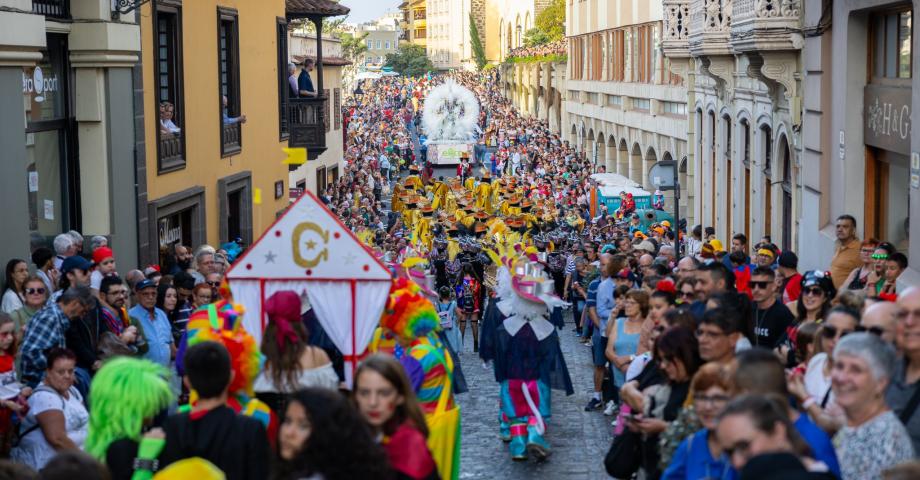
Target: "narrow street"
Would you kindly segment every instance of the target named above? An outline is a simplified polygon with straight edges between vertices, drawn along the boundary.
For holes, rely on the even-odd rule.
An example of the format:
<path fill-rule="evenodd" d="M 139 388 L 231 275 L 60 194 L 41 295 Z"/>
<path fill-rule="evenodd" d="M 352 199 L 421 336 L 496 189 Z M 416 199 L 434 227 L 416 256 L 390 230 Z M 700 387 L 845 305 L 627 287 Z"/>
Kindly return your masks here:
<path fill-rule="evenodd" d="M 477 354 L 473 354 L 472 335 L 468 329 L 460 361 L 471 391 L 457 396 L 461 409 L 461 456 L 460 479 L 467 479 L 586 479 L 607 478 L 602 461 L 612 439 L 611 417 L 606 417 L 599 411 L 585 412 L 583 408 L 588 399 L 588 392 L 592 389 L 590 349 L 581 345 L 571 331 L 571 313 L 566 311 L 568 324 L 564 330 L 558 331 L 563 351 L 576 393 L 567 397 L 564 392 L 552 391 L 552 418 L 548 421 L 546 438 L 552 448 L 552 456 L 542 464 L 531 460 L 527 462 L 513 462 L 510 458 L 507 446 L 498 436 L 498 385 L 495 381 L 491 367 L 485 369 Z"/>

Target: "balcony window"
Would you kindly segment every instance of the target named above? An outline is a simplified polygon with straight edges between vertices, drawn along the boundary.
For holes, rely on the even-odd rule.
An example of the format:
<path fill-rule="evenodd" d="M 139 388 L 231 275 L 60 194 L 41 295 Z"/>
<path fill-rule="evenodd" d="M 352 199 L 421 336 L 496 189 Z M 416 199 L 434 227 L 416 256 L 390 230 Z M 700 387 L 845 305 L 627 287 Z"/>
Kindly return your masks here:
<path fill-rule="evenodd" d="M 32 0 L 32 13 L 43 15 L 49 18 L 62 19 L 70 19 L 70 0 Z"/>
<path fill-rule="evenodd" d="M 241 114 L 239 82 L 239 52 L 238 15 L 236 10 L 222 7 L 218 7 L 218 60 L 220 88 L 221 122 L 221 153 L 222 157 L 238 154 L 241 150 L 241 124 L 245 122 L 245 117 Z"/>
<path fill-rule="evenodd" d="M 185 143 L 182 57 L 181 2 L 162 3 L 156 3 L 153 15 L 155 36 L 154 61 L 155 88 L 158 111 L 159 125 L 156 130 L 157 140 L 158 172 L 163 173 L 185 167 L 184 147 Z"/>
<path fill-rule="evenodd" d="M 340 88 L 334 88 L 334 103 L 333 107 L 334 111 L 333 113 L 334 119 L 334 130 L 340 130 L 342 125 L 341 90 Z"/>
<path fill-rule="evenodd" d="M 873 32 L 873 37 L 871 45 L 871 52 L 873 63 L 873 76 L 877 78 L 911 79 L 912 57 L 912 11 L 908 10 L 901 12 L 876 16 L 872 24 Z"/>
<path fill-rule="evenodd" d="M 287 139 L 289 135 L 289 128 L 284 106 L 290 96 L 297 94 L 297 83 L 296 68 L 294 75 L 288 71 L 287 44 L 287 20 L 283 17 L 276 17 L 276 31 L 277 63 L 279 75 L 278 93 L 279 97 L 279 138 L 282 140 Z"/>
<path fill-rule="evenodd" d="M 622 107 L 622 96 L 616 95 L 607 95 L 607 106 L 612 107 Z"/>
<path fill-rule="evenodd" d="M 685 117 L 687 114 L 687 106 L 685 103 L 675 102 L 661 102 L 662 113 L 667 115 L 680 116 Z"/>
<path fill-rule="evenodd" d="M 650 111 L 650 99 L 634 98 L 632 99 L 633 110 L 639 110 Z"/>

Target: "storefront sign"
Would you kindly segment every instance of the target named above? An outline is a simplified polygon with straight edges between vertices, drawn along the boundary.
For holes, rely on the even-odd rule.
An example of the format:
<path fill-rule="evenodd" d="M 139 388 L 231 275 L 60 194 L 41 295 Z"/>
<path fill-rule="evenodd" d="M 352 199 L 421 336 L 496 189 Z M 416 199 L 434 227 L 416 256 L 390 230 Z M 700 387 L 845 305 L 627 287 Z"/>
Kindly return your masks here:
<path fill-rule="evenodd" d="M 27 74 L 28 68 L 23 73 L 23 77 L 22 81 L 23 87 L 23 93 L 28 96 L 32 96 L 33 100 L 37 103 L 41 103 L 45 101 L 45 96 L 59 91 L 60 87 L 58 75 L 53 73 L 47 76 L 45 74 L 40 66 L 36 66 L 31 72 L 31 74 Z"/>
<path fill-rule="evenodd" d="M 866 85 L 864 97 L 865 125 L 864 132 L 865 144 L 905 155 L 910 155 L 911 105 L 911 89 L 907 88 L 876 85 Z"/>
<path fill-rule="evenodd" d="M 303 193 L 304 189 L 300 187 L 290 187 L 289 190 L 289 197 L 291 201 L 295 200 L 301 196 L 303 195 Z"/>
<path fill-rule="evenodd" d="M 160 247 L 180 242 L 182 238 L 182 228 L 178 221 L 178 216 L 173 217 L 160 218 L 158 230 Z"/>

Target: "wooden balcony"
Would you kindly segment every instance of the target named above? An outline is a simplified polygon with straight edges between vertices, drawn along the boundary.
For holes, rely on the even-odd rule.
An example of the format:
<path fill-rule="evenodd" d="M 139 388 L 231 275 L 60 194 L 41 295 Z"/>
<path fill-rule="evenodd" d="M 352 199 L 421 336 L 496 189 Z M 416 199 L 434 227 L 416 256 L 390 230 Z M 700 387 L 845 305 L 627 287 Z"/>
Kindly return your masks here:
<path fill-rule="evenodd" d="M 314 160 L 326 150 L 326 136 L 324 104 L 328 100 L 323 96 L 318 97 L 296 98 L 288 99 L 284 106 L 286 126 L 289 134 L 288 143 L 290 148 L 306 148 L 308 160 Z M 291 165 L 292 170 L 296 169 L 298 165 Z"/>
<path fill-rule="evenodd" d="M 687 35 L 690 53 L 694 56 L 732 55 L 731 39 L 733 3 L 737 4 L 738 0 L 691 0 L 689 5 L 690 17 L 689 27 Z"/>
<path fill-rule="evenodd" d="M 690 0 L 663 0 L 664 16 L 664 32 L 662 44 L 664 55 L 670 58 L 686 58 L 690 57 L 688 37 L 690 22 Z"/>
<path fill-rule="evenodd" d="M 159 135 L 158 154 L 159 158 L 158 167 L 159 171 L 169 171 L 183 167 L 185 163 L 184 156 L 184 145 L 182 133 L 166 134 L 161 132 Z"/>
<path fill-rule="evenodd" d="M 731 27 L 732 46 L 737 53 L 758 53 L 766 51 L 779 51 L 800 50 L 805 42 L 801 32 L 802 0 L 734 0 L 734 17 Z"/>
<path fill-rule="evenodd" d="M 237 154 L 241 151 L 241 133 L 242 129 L 240 123 L 226 123 L 222 125 L 222 136 L 221 153 L 224 157 Z"/>

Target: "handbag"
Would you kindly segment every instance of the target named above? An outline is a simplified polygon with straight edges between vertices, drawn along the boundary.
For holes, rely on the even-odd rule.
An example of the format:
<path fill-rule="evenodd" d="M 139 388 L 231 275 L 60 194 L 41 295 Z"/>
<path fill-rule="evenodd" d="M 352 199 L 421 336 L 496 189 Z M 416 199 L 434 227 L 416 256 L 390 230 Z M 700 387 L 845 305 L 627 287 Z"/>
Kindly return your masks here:
<path fill-rule="evenodd" d="M 430 351 L 435 353 L 440 361 L 445 364 L 447 373 L 446 382 L 442 388 L 438 403 L 435 412 L 426 416 L 429 433 L 427 440 L 428 447 L 436 463 L 440 478 L 446 480 L 457 480 L 459 476 L 460 454 L 460 407 L 455 403 L 453 408 L 447 410 L 448 401 L 452 392 L 453 362 L 431 345 L 423 345 Z"/>
<path fill-rule="evenodd" d="M 639 433 L 628 430 L 624 430 L 621 434 L 615 437 L 605 457 L 604 462 L 607 473 L 614 478 L 627 479 L 637 472 L 640 467 L 642 460 L 642 439 Z"/>

